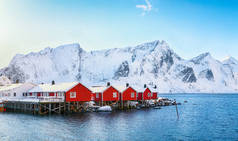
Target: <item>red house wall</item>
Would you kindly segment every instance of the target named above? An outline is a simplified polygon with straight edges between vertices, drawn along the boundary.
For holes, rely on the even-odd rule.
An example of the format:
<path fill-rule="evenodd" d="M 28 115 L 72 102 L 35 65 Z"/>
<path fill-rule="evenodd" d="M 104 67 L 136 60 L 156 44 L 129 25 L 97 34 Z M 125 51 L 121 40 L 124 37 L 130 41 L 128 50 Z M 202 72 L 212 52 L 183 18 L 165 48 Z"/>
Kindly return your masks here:
<path fill-rule="evenodd" d="M 49 96 L 55 96 L 55 94 L 53 93 L 49 93 Z"/>
<path fill-rule="evenodd" d="M 137 93 L 133 88 L 129 87 L 122 93 L 122 100 L 124 101 L 126 101 L 131 100 L 129 101 L 137 100 Z M 131 93 L 134 93 L 134 97 L 131 97 Z"/>
<path fill-rule="evenodd" d="M 153 96 L 152 99 L 157 99 L 158 98 L 157 93 L 158 92 L 153 92 Z"/>
<path fill-rule="evenodd" d="M 142 96 L 143 94 L 141 92 L 139 93 L 138 94 L 137 100 L 142 100 Z"/>
<path fill-rule="evenodd" d="M 103 101 L 118 101 L 119 99 L 119 91 L 114 88 L 111 86 L 110 87 L 106 89 L 103 93 Z M 117 97 L 115 97 L 114 99 L 113 94 L 115 91 L 117 93 Z"/>
<path fill-rule="evenodd" d="M 39 98 L 41 95 L 41 93 L 38 92 L 37 95 Z"/>
<path fill-rule="evenodd" d="M 66 102 L 82 101 L 91 101 L 92 96 L 92 92 L 86 87 L 79 83 L 80 84 L 78 84 L 68 91 L 67 90 L 65 98 Z M 76 92 L 76 98 L 70 98 L 70 92 Z"/>
<path fill-rule="evenodd" d="M 100 96 L 98 98 L 96 97 L 96 93 L 93 93 L 93 97 L 94 101 L 98 101 L 97 102 L 102 100 L 102 93 L 97 94 Z"/>
<path fill-rule="evenodd" d="M 143 94 L 143 99 L 146 100 L 150 100 L 151 98 L 151 92 L 149 88 L 146 88 L 146 89 Z M 148 93 L 150 93 L 149 97 L 148 94 Z"/>

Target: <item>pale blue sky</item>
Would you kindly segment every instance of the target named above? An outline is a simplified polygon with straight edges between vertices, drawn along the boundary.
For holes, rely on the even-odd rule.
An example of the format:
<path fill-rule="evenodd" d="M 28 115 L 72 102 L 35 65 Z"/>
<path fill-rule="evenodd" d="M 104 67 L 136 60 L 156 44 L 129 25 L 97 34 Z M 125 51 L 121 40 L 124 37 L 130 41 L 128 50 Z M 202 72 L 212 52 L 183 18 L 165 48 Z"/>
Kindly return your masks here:
<path fill-rule="evenodd" d="M 177 54 L 186 59 L 192 58 L 201 53 L 210 52 L 216 59 L 221 59 L 227 56 L 233 56 L 238 59 L 238 47 L 237 43 L 238 35 L 238 1 L 234 0 L 0 0 L 0 68 L 6 66 L 14 55 L 18 53 L 26 54 L 32 51 L 38 51 L 48 46 L 53 47 L 64 44 L 75 43 L 80 43 L 83 49 L 88 51 L 109 48 L 132 46 L 149 41 L 158 40 L 165 40 Z"/>

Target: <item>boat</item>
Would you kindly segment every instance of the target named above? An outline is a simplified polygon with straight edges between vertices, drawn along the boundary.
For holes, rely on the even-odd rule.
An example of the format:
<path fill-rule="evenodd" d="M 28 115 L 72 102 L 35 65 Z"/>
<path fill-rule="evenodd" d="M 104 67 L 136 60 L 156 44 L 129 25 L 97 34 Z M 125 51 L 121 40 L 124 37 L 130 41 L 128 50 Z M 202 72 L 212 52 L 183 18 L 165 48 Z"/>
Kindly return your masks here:
<path fill-rule="evenodd" d="M 2 101 L 0 101 L 0 112 L 5 112 L 6 110 L 4 107 L 4 102 Z"/>
<path fill-rule="evenodd" d="M 156 107 L 153 108 L 155 109 L 161 109 L 161 107 L 160 106 L 156 106 Z"/>
<path fill-rule="evenodd" d="M 97 109 L 99 110 L 96 111 L 101 112 L 112 112 L 112 110 L 111 106 L 103 106 Z"/>

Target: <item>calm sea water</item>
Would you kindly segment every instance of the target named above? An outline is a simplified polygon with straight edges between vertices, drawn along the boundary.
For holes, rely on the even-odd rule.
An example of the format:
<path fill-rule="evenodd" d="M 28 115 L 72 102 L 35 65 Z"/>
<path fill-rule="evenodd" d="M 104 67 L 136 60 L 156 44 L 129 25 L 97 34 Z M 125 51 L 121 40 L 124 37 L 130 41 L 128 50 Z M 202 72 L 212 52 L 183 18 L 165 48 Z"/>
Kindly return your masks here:
<path fill-rule="evenodd" d="M 201 94 L 181 94 L 177 95 L 162 95 L 163 97 L 167 97 L 175 99 L 184 104 L 178 106 L 180 118 L 177 119 L 175 106 L 165 107 L 161 109 L 152 109 L 136 110 L 107 113 L 86 113 L 63 116 L 54 115 L 52 116 L 35 116 L 27 114 L 5 113 L 0 113 L 0 141 L 29 141 L 33 140 L 42 141 L 66 141 L 64 140 L 77 141 L 91 140 L 108 141 L 112 140 L 119 141 L 142 140 L 146 141 L 171 140 L 238 140 L 238 95 L 230 95 L 221 94 L 217 95 Z M 189 103 L 183 103 L 185 99 Z"/>

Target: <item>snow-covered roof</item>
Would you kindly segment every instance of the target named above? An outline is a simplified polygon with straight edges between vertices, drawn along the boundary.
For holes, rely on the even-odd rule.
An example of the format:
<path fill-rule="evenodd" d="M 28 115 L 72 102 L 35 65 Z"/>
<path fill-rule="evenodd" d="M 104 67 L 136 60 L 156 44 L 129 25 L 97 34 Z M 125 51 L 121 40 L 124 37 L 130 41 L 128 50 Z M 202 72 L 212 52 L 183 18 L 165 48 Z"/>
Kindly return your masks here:
<path fill-rule="evenodd" d="M 132 87 L 138 92 L 143 92 L 147 89 L 143 87 L 145 86 L 140 87 L 138 86 L 134 86 L 136 87 Z"/>
<path fill-rule="evenodd" d="M 93 93 L 99 93 L 104 91 L 109 87 L 105 86 L 93 86 L 89 88 Z"/>
<path fill-rule="evenodd" d="M 62 83 L 51 85 L 53 84 L 42 84 L 38 85 L 32 89 L 27 92 L 65 92 L 69 90 L 78 84 L 80 82 L 68 82 L 66 83 Z"/>
<path fill-rule="evenodd" d="M 120 92 L 121 92 L 125 91 L 128 87 L 121 85 L 122 86 L 117 85 L 119 86 L 112 86 L 119 91 Z"/>
<path fill-rule="evenodd" d="M 153 88 L 155 87 L 148 86 L 148 88 L 149 88 L 151 92 L 158 92 L 158 89 Z"/>
<path fill-rule="evenodd" d="M 0 86 L 9 85 L 11 84 L 11 81 L 5 76 L 1 76 L 0 79 Z"/>
<path fill-rule="evenodd" d="M 25 83 L 20 83 L 16 84 L 10 84 L 2 86 L 0 86 L 0 91 L 6 91 L 14 89 L 19 87 L 23 85 Z"/>

